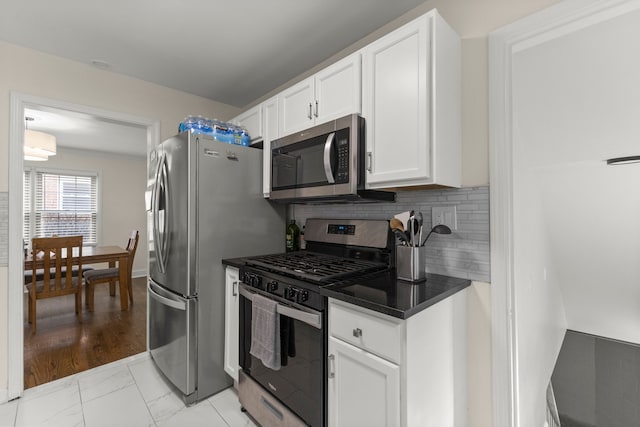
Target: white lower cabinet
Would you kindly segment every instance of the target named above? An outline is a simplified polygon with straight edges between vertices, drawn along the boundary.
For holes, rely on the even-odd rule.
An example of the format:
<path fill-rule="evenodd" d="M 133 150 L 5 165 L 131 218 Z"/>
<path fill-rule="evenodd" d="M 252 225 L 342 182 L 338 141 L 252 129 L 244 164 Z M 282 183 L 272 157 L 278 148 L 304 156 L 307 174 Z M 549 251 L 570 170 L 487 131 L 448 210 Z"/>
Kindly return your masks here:
<path fill-rule="evenodd" d="M 334 299 L 329 298 L 328 391 L 328 427 L 432 427 L 468 425 L 467 412 L 466 290 L 463 290 L 403 320 Z"/>
<path fill-rule="evenodd" d="M 339 427 L 369 427 L 400 426 L 400 370 L 399 366 L 333 337 L 329 337 L 329 368 L 330 372 L 329 385 L 329 425 Z"/>
<path fill-rule="evenodd" d="M 239 293 L 238 289 L 239 283 L 239 269 L 228 265 L 225 270 L 225 336 L 224 359 L 224 371 L 233 378 L 236 383 L 238 381 L 239 359 Z"/>

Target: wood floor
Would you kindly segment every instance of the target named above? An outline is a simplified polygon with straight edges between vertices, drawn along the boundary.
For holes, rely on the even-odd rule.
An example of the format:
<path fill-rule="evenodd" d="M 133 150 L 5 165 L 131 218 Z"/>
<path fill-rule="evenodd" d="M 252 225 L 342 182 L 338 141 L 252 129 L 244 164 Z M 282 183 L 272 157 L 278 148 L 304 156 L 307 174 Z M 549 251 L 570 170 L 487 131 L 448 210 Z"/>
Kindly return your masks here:
<path fill-rule="evenodd" d="M 95 310 L 92 314 L 85 308 L 83 295 L 83 319 L 81 324 L 75 314 L 73 295 L 42 300 L 37 300 L 37 332 L 33 335 L 27 319 L 26 296 L 24 310 L 24 389 L 29 388 L 146 351 L 146 277 L 133 278 L 133 293 L 134 303 L 128 311 L 121 311 L 119 292 L 114 298 L 109 295 L 108 284 L 95 286 Z"/>

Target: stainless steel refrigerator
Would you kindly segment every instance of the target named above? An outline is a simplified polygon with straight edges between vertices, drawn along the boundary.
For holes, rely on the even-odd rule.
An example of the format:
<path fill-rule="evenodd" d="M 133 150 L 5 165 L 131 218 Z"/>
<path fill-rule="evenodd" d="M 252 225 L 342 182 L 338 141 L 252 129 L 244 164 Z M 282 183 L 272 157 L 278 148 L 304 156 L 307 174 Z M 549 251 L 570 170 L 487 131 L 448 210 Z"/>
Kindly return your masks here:
<path fill-rule="evenodd" d="M 181 394 L 187 404 L 201 400 L 229 386 L 233 381 L 223 370 L 225 277 L 221 259 L 284 252 L 285 213 L 283 206 L 275 205 L 262 197 L 262 151 L 254 148 L 221 143 L 208 136 L 184 132 L 162 142 L 150 156 L 147 198 L 149 237 L 148 328 L 150 353 L 156 365 Z"/>

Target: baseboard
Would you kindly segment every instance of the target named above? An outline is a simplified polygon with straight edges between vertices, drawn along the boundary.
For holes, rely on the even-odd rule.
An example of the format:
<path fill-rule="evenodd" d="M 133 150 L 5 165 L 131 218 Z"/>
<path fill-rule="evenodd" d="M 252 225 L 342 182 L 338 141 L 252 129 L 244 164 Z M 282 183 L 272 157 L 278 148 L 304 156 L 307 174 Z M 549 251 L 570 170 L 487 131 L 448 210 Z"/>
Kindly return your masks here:
<path fill-rule="evenodd" d="M 147 271 L 145 270 L 135 270 L 137 271 L 132 271 L 132 278 L 136 278 L 145 277 L 147 276 Z"/>
<path fill-rule="evenodd" d="M 8 389 L 1 389 L 0 392 L 0 404 L 4 404 L 4 403 L 8 402 L 9 398 L 8 399 L 9 394 L 8 393 Z"/>

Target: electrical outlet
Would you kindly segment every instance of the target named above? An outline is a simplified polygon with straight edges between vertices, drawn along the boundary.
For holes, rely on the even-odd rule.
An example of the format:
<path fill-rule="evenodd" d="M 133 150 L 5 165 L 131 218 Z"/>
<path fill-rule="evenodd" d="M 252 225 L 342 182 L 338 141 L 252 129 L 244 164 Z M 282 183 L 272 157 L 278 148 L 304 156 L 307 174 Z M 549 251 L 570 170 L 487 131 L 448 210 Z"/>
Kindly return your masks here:
<path fill-rule="evenodd" d="M 432 227 L 441 224 L 448 226 L 452 230 L 457 230 L 457 223 L 456 206 L 440 206 L 438 207 L 432 207 Z"/>

